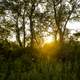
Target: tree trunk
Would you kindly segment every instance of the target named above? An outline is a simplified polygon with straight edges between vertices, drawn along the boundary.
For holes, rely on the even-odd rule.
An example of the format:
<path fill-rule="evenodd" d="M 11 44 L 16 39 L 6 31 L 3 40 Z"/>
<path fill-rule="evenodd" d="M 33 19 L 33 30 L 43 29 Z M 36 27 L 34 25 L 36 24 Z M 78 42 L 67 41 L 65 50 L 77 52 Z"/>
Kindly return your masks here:
<path fill-rule="evenodd" d="M 31 47 L 33 47 L 34 43 L 34 31 L 33 24 L 32 17 L 30 17 L 30 26 L 31 38 L 31 45 L 30 43 Z"/>
<path fill-rule="evenodd" d="M 59 34 L 59 42 L 62 43 L 63 43 L 64 39 L 63 33 L 60 29 Z"/>
<path fill-rule="evenodd" d="M 18 25 L 18 17 L 17 15 L 16 22 L 16 36 L 17 42 L 18 42 L 20 47 L 22 47 L 22 44 L 20 38 L 20 31 Z"/>
<path fill-rule="evenodd" d="M 33 20 L 33 15 L 35 8 L 35 1 L 32 5 L 29 17 L 30 21 L 30 26 L 31 38 L 31 45 L 32 49 L 34 45 L 34 30 L 33 26 L 33 22 L 32 18 Z"/>
<path fill-rule="evenodd" d="M 57 41 L 57 31 L 55 31 L 54 35 L 54 39 L 56 43 Z"/>
<path fill-rule="evenodd" d="M 26 36 L 25 29 L 25 10 L 24 8 L 23 19 L 23 45 L 25 48 L 25 34 Z"/>

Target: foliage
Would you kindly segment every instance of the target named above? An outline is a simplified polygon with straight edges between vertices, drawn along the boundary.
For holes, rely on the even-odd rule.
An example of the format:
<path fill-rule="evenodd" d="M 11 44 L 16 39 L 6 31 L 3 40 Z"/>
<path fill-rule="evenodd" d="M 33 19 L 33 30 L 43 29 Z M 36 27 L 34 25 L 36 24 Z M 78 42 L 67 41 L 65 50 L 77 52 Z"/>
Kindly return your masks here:
<path fill-rule="evenodd" d="M 49 60 L 45 59 L 45 60 L 39 57 L 39 52 L 41 50 L 34 49 L 32 52 L 30 47 L 24 48 L 17 47 L 19 46 L 15 44 L 16 47 L 13 46 L 12 43 L 10 43 L 3 41 L 6 43 L 2 44 L 4 43 L 1 44 L 0 42 L 0 80 L 11 80 L 9 79 L 14 80 L 18 80 L 16 79 L 21 80 L 55 80 L 53 79 L 57 80 L 61 79 L 62 80 L 72 80 L 70 79 L 74 80 L 76 80 L 74 79 L 79 80 L 79 72 L 80 68 L 79 70 L 80 64 L 80 43 L 74 42 L 76 43 L 70 44 L 71 43 L 58 44 L 60 48 L 57 52 L 56 56 L 50 57 L 53 58 Z M 53 48 L 52 48 L 53 54 L 54 52 Z M 55 49 L 57 50 L 57 46 Z M 34 55 L 34 54 L 38 54 L 38 55 Z M 7 56 L 8 54 L 8 58 Z M 12 47 L 9 47 L 10 46 Z"/>
<path fill-rule="evenodd" d="M 80 67 L 80 42 L 77 40 L 75 40 L 76 37 L 80 37 L 80 33 L 75 33 L 74 35 L 75 37 L 72 37 L 70 40 L 69 37 L 68 38 L 70 32 L 69 31 L 66 26 L 67 26 L 67 23 L 71 20 L 75 20 L 79 19 L 80 11 L 79 4 L 80 6 L 80 1 L 78 0 L 34 0 L 2 0 L 2 2 L 0 2 L 0 80 L 79 80 L 80 78 L 80 73 L 79 75 Z M 56 39 L 53 42 L 49 43 L 44 43 L 46 39 L 44 41 L 44 38 L 50 36 L 50 34 L 51 36 Z M 15 36 L 16 41 L 9 41 L 9 37 L 12 36 L 12 38 L 14 34 Z"/>

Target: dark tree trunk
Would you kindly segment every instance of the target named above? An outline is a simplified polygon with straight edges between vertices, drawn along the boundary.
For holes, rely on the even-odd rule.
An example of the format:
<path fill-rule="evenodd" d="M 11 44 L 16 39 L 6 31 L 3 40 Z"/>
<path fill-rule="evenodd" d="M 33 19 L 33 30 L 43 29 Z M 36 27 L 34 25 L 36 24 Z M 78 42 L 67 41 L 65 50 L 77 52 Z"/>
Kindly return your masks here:
<path fill-rule="evenodd" d="M 18 42 L 20 47 L 22 47 L 22 44 L 20 38 L 20 31 L 18 25 L 18 17 L 17 15 L 16 22 L 16 36 L 17 42 Z"/>
<path fill-rule="evenodd" d="M 64 35 L 62 31 L 60 29 L 59 34 L 59 42 L 62 43 L 63 43 L 64 39 Z"/>
<path fill-rule="evenodd" d="M 34 31 L 33 24 L 32 17 L 30 17 L 30 26 L 31 38 L 31 47 L 35 46 L 34 45 Z"/>
<path fill-rule="evenodd" d="M 30 26 L 31 38 L 31 45 L 32 49 L 34 45 L 34 30 L 33 26 L 33 22 L 32 18 L 33 20 L 33 15 L 35 8 L 35 3 L 33 3 L 31 9 L 30 15 L 29 16 L 30 22 Z"/>
<path fill-rule="evenodd" d="M 24 36 L 23 41 L 23 45 L 25 48 L 25 34 L 26 36 L 25 29 L 25 10 L 24 8 L 23 20 L 23 38 Z"/>
<path fill-rule="evenodd" d="M 57 42 L 57 31 L 55 31 L 54 38 L 55 42 Z"/>

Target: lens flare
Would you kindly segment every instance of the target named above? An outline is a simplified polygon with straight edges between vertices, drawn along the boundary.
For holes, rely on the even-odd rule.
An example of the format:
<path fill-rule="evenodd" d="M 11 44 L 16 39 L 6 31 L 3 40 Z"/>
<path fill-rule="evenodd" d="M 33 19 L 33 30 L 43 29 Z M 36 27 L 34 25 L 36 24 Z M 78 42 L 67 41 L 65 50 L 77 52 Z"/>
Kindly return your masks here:
<path fill-rule="evenodd" d="M 54 40 L 55 39 L 51 36 L 48 36 L 44 38 L 44 43 L 48 43 L 48 44 L 53 42 Z"/>

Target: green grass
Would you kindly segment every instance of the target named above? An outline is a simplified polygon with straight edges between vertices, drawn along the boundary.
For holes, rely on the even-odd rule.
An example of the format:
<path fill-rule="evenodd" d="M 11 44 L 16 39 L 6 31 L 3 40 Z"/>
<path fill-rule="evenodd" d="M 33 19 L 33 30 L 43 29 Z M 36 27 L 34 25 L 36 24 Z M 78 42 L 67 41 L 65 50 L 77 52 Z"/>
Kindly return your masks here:
<path fill-rule="evenodd" d="M 71 44 L 63 44 L 59 51 L 58 51 L 56 56 L 54 57 L 53 55 L 49 61 L 47 59 L 43 59 L 41 58 L 40 60 L 40 57 L 33 55 L 32 56 L 32 51 L 27 51 L 30 49 L 22 49 L 22 51 L 19 48 L 14 50 L 13 48 L 12 53 L 14 53 L 18 56 L 14 56 L 14 58 L 12 59 L 13 56 L 10 56 L 8 59 L 3 56 L 0 55 L 0 80 L 79 80 L 80 78 L 80 45 L 76 43 L 75 45 L 73 44 L 69 45 Z M 18 54 L 23 52 L 23 50 L 24 50 L 25 50 L 25 54 L 21 55 Z M 38 51 L 34 50 L 33 52 L 38 54 Z M 31 59 L 35 58 L 34 59 L 34 60 Z"/>

